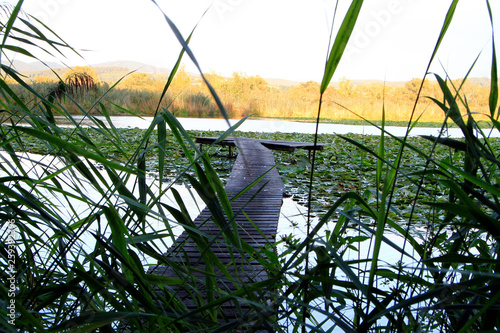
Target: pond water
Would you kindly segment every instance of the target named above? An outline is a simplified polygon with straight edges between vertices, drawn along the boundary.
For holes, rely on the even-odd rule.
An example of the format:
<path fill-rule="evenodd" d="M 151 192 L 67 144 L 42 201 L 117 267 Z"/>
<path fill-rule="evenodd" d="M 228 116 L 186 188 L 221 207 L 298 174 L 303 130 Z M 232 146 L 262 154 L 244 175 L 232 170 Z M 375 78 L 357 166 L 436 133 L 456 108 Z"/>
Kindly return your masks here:
<path fill-rule="evenodd" d="M 43 201 L 52 202 L 54 208 L 61 219 L 67 222 L 76 221 L 88 215 L 91 210 L 96 206 L 104 204 L 104 200 L 115 203 L 116 208 L 123 205 L 123 201 L 118 194 L 109 195 L 105 198 L 82 176 L 78 177 L 78 173 L 74 173 L 69 170 L 62 171 L 66 165 L 56 157 L 49 155 L 41 155 L 29 153 L 17 153 L 18 158 L 21 165 L 31 179 L 42 179 L 59 172 L 58 179 L 64 184 L 63 188 L 70 196 L 64 196 L 48 187 L 40 186 L 33 188 L 22 185 L 27 191 L 35 190 L 38 195 L 43 197 Z M 307 209 L 299 204 L 291 198 L 284 198 L 280 216 L 279 229 L 279 234 L 285 234 L 296 233 L 301 239 L 304 235 L 304 226 L 306 222 Z M 152 191 L 153 195 L 157 196 L 169 187 L 178 191 L 181 196 L 191 218 L 195 219 L 206 205 L 194 190 L 184 185 L 175 184 L 171 185 L 164 184 L 162 187 L 154 174 L 148 174 L 146 178 L 147 185 Z M 19 176 L 24 176 L 6 152 L 0 152 L 0 177 Z M 161 202 L 176 208 L 179 207 L 169 189 L 161 196 Z M 151 217 L 148 221 L 150 229 L 161 230 L 165 228 L 163 220 Z M 126 183 L 127 188 L 138 196 L 138 191 L 135 185 L 135 178 L 130 177 Z M 99 173 L 103 180 L 100 187 L 107 188 L 106 184 L 111 182 L 109 177 L 102 169 Z M 172 218 L 173 233 L 177 236 L 183 231 L 182 227 L 178 226 Z M 90 250 L 94 243 L 92 239 L 83 239 L 81 244 L 86 244 L 86 249 Z M 11 186 L 15 185 L 10 181 L 4 185 Z M 172 216 L 167 213 L 168 218 Z M 90 230 L 94 231 L 92 226 Z"/>
<path fill-rule="evenodd" d="M 314 134 L 316 129 L 316 124 L 312 123 L 281 120 L 256 120 L 248 119 L 237 129 L 243 132 L 290 133 Z M 356 125 L 328 124 L 320 123 L 318 130 L 318 134 L 346 134 L 350 133 L 368 135 L 380 135 L 380 130 L 372 126 Z M 228 124 L 225 119 L 202 118 L 177 118 L 182 125 L 187 130 L 216 131 L 224 131 L 228 129 Z M 115 127 L 120 128 L 140 128 L 144 129 L 148 128 L 153 120 L 153 117 L 148 117 L 116 116 L 111 118 Z M 409 136 L 428 135 L 439 136 L 439 128 L 414 127 Z M 401 137 L 405 136 L 407 129 L 406 127 L 387 126 L 386 131 L 393 135 Z M 450 128 L 442 136 L 458 138 L 463 137 L 461 130 L 457 128 Z M 74 118 L 81 120 L 83 125 L 92 125 L 91 121 L 78 117 Z M 64 122 L 64 118 L 59 117 L 58 120 L 62 125 L 70 125 L 70 122 Z M 500 133 L 497 131 L 491 135 L 499 138 Z M 238 120 L 231 119 L 229 124 L 234 125 Z M 105 117 L 96 117 L 104 121 Z"/>
<path fill-rule="evenodd" d="M 291 234 L 300 239 L 304 239 L 307 221 L 307 209 L 290 198 L 284 198 L 278 228 L 277 237 Z M 238 130 L 249 132 L 281 132 L 310 134 L 315 132 L 315 124 L 277 120 L 247 120 Z M 55 172 L 63 167 L 53 157 L 30 154 L 24 154 L 23 163 L 26 163 L 26 169 L 31 169 L 30 174 L 33 178 L 38 179 L 45 177 L 46 171 Z M 222 119 L 211 119 L 179 118 L 180 123 L 188 130 L 213 130 L 222 131 L 227 129 L 228 124 Z M 380 134 L 378 129 L 368 126 L 359 126 L 328 124 L 320 124 L 318 133 L 343 134 L 351 133 L 373 135 Z M 193 218 L 203 209 L 204 205 L 199 197 L 193 194 L 191 190 L 181 185 L 174 185 L 184 199 L 190 214 Z M 113 125 L 119 128 L 148 128 L 153 118 L 121 117 L 113 117 Z M 69 219 L 76 212 L 85 215 L 93 206 L 79 201 L 74 203 L 73 210 L 67 210 L 68 216 L 64 214 L 66 203 L 59 198 L 53 197 L 54 202 L 60 202 L 61 215 Z M 386 246 L 382 251 L 381 261 L 388 265 L 392 265 L 400 260 L 405 259 L 407 265 L 413 260 L 409 258 L 401 258 L 400 253 Z M 359 249 L 347 254 L 345 258 L 369 257 L 370 250 L 370 242 L 364 242 Z M 411 135 L 438 135 L 438 129 L 432 128 L 417 128 L 412 131 Z M 164 230 L 164 225 L 163 221 L 153 219 L 149 221 L 151 230 Z M 404 136 L 407 128 L 397 127 L 386 128 L 393 134 L 399 136 Z M 90 189 L 85 193 L 92 201 L 99 202 L 101 194 Z M 90 252 L 94 244 L 94 241 L 91 236 L 80 240 Z M 387 237 L 398 246 L 402 246 L 404 240 L 400 237 L 388 233 Z M 4 154 L 0 154 L 4 170 L 9 170 L 9 158 Z M 175 206 L 171 194 L 167 192 L 162 197 L 162 201 Z M 155 177 L 150 177 L 147 184 L 156 189 L 160 187 Z M 452 129 L 446 134 L 449 136 L 460 137 L 459 129 Z M 54 193 L 44 192 L 45 199 L 49 200 Z M 177 234 L 182 233 L 182 228 L 178 227 L 173 230 Z M 17 171 L 13 169 L 6 174 L 15 175 Z M 88 121 L 82 119 L 83 125 L 91 125 Z M 326 227 L 318 236 L 323 237 L 326 231 Z M 170 244 L 163 244 L 165 250 Z M 129 183 L 133 184 L 134 180 L 130 178 Z M 116 201 L 120 205 L 120 200 L 117 196 Z M 317 217 L 311 223 L 317 223 Z"/>
<path fill-rule="evenodd" d="M 61 196 L 57 191 L 53 191 L 43 186 L 35 190 L 44 200 L 52 202 L 51 206 L 63 220 L 76 222 L 89 214 L 95 206 L 103 203 L 103 196 L 89 183 L 84 182 L 79 183 L 80 193 L 70 186 L 63 186 L 65 191 L 76 196 L 75 198 Z M 62 171 L 64 164 L 55 156 L 19 153 L 19 159 L 25 170 L 29 170 L 27 174 L 31 179 L 42 179 L 53 173 L 60 172 L 59 179 L 66 185 L 75 184 L 75 176 L 80 182 L 83 178 L 67 170 Z M 307 215 L 307 209 L 290 198 L 285 198 L 282 207 L 278 227 L 277 237 L 292 234 L 299 239 L 305 239 L 306 235 Z M 109 237 L 110 231 L 105 220 L 98 222 L 93 222 L 86 232 L 79 237 L 76 247 L 80 246 L 89 254 L 95 246 L 95 238 L 90 234 L 98 230 Z M 181 195 L 190 215 L 194 219 L 204 207 L 203 201 L 188 187 L 181 185 L 172 185 Z M 0 177 L 17 175 L 21 175 L 6 152 L 0 152 L 0 159 L 1 168 Z M 402 259 L 398 252 L 384 244 L 381 260 L 388 266 Z M 344 259 L 356 259 L 360 257 L 366 257 L 371 250 L 369 242 L 363 242 L 357 251 L 349 251 Z M 148 221 L 147 232 L 157 231 L 161 233 L 166 233 L 165 222 L 152 216 Z M 155 177 L 147 177 L 147 184 L 156 196 L 161 189 Z M 177 205 L 169 190 L 161 197 L 161 201 L 172 206 L 176 207 Z M 116 194 L 105 199 L 114 202 L 117 208 L 124 204 L 123 199 Z M 160 251 L 165 251 L 171 243 L 167 237 L 165 242 L 154 242 Z M 50 227 L 45 231 L 41 230 L 31 230 L 44 239 L 51 236 Z M 387 237 L 398 246 L 402 246 L 403 238 L 388 234 Z M 171 226 L 174 234 L 178 235 L 184 230 L 172 220 Z M 137 190 L 133 188 L 136 179 L 130 178 L 126 184 L 129 189 L 136 194 Z M 318 237 L 324 237 L 327 228 L 333 226 L 327 226 L 319 232 Z M 105 173 L 101 171 L 104 183 L 111 181 Z M 155 264 L 156 260 L 149 258 L 142 259 L 149 264 Z M 37 254 L 44 259 L 48 254 L 41 251 Z M 325 318 L 321 313 L 315 313 L 316 319 Z M 285 251 L 282 245 L 278 248 L 278 252 Z M 82 194 L 87 200 L 77 199 Z M 292 325 L 283 320 L 282 325 Z M 342 332 L 339 328 L 332 332 Z M 317 223 L 316 217 L 311 223 Z M 31 190 L 27 186 L 25 190 Z"/>

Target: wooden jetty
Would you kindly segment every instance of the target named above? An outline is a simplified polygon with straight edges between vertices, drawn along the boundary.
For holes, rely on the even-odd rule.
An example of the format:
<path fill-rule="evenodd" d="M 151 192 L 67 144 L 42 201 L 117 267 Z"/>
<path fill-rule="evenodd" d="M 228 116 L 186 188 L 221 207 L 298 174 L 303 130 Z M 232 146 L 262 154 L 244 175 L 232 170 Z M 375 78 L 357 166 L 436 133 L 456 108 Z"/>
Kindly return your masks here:
<path fill-rule="evenodd" d="M 279 140 L 253 139 L 260 143 L 265 147 L 272 150 L 286 151 L 293 152 L 297 149 L 305 149 L 309 151 L 309 159 L 311 156 L 311 150 L 323 150 L 325 144 L 317 144 L 305 142 L 279 141 Z M 229 146 L 229 155 L 232 156 L 232 147 L 235 147 L 235 139 L 231 137 L 217 142 L 219 138 L 215 137 L 195 137 L 195 142 L 200 144 L 200 150 L 203 150 L 203 145 L 206 144 L 211 145 L 215 143 L 222 146 Z"/>
<path fill-rule="evenodd" d="M 238 197 L 230 203 L 234 217 L 226 226 L 227 230 L 221 230 L 221 224 L 215 222 L 208 208 L 204 209 L 198 217 L 193 221 L 197 228 L 194 237 L 202 235 L 209 245 L 211 253 L 218 257 L 226 269 L 226 273 L 218 267 L 206 267 L 204 257 L 208 255 L 206 250 L 199 248 L 193 238 L 185 231 L 179 236 L 175 244 L 168 249 L 166 255 L 176 268 L 164 266 L 153 267 L 147 272 L 173 278 L 180 278 L 187 282 L 175 290 L 176 298 L 184 303 L 188 311 L 202 308 L 207 301 L 204 297 L 209 293 L 213 299 L 222 299 L 216 320 L 223 325 L 232 325 L 237 327 L 239 321 L 248 323 L 248 318 L 244 318 L 246 313 L 256 314 L 260 309 L 250 309 L 269 296 L 262 290 L 253 290 L 236 296 L 235 291 L 241 291 L 247 283 L 263 281 L 269 279 L 266 269 L 252 256 L 265 254 L 265 248 L 273 248 L 283 198 L 284 186 L 276 168 L 274 158 L 270 149 L 292 151 L 299 148 L 311 150 L 324 148 L 310 144 L 291 142 L 282 142 L 239 138 L 235 140 L 231 138 L 219 142 L 219 144 L 237 148 L 239 153 L 225 187 L 229 199 Z M 227 241 L 232 233 L 237 233 L 245 245 L 233 246 Z M 208 275 L 216 276 L 217 289 L 205 290 Z M 196 142 L 203 144 L 213 144 L 218 138 L 196 138 Z M 243 194 L 238 194 L 261 177 L 260 181 Z M 200 320 L 215 320 L 202 315 L 203 311 L 200 311 Z M 261 327 L 256 332 L 269 332 L 272 330 Z M 255 252 L 240 250 L 245 247 L 251 246 Z M 258 327 L 260 318 L 252 317 Z M 248 331 L 248 328 L 241 327 L 239 331 Z M 242 301 L 238 298 L 249 300 L 251 302 Z"/>

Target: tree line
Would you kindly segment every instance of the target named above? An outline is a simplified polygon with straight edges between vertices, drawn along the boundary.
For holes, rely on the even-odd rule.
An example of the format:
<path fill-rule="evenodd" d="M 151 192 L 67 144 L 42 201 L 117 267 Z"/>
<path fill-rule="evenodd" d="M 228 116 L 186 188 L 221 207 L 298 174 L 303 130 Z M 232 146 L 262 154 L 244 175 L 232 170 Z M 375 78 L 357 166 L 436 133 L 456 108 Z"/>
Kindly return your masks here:
<path fill-rule="evenodd" d="M 224 77 L 213 72 L 205 75 L 221 98 L 229 115 L 236 118 L 251 115 L 258 117 L 298 119 L 316 118 L 319 99 L 319 83 L 312 81 L 304 82 L 294 86 L 273 86 L 260 76 L 249 76 L 235 71 L 231 77 Z M 322 118 L 331 120 L 354 119 L 361 117 L 371 120 L 380 120 L 384 108 L 386 113 L 386 119 L 390 121 L 403 121 L 408 119 L 413 109 L 422 80 L 414 79 L 398 86 L 380 83 L 357 84 L 344 77 L 340 82 L 329 87 L 323 98 Z M 124 77 L 113 90 L 107 92 L 110 86 L 116 82 L 102 81 L 96 70 L 88 66 L 82 67 L 77 66 L 65 72 L 61 79 L 66 82 L 77 73 L 82 73 L 91 77 L 96 85 L 94 91 L 87 90 L 79 94 L 80 101 L 85 105 L 92 105 L 95 98 L 106 93 L 103 103 L 111 114 L 120 114 L 120 109 L 115 104 L 121 105 L 142 115 L 153 115 L 158 104 L 155 102 L 163 90 L 168 75 L 134 72 Z M 209 92 L 200 79 L 187 73 L 183 66 L 177 73 L 161 105 L 180 117 L 218 117 L 217 108 Z M 443 122 L 445 113 L 430 99 L 444 100 L 438 81 L 426 80 L 421 91 L 421 97 L 416 105 L 416 111 L 422 122 Z M 454 80 L 450 84 L 465 95 L 471 111 L 478 113 L 478 118 L 482 119 L 480 110 L 488 106 L 489 87 L 468 81 Z M 37 76 L 30 83 L 43 91 L 49 91 L 57 80 L 44 76 Z M 92 111 L 98 113 L 102 111 L 96 108 Z"/>

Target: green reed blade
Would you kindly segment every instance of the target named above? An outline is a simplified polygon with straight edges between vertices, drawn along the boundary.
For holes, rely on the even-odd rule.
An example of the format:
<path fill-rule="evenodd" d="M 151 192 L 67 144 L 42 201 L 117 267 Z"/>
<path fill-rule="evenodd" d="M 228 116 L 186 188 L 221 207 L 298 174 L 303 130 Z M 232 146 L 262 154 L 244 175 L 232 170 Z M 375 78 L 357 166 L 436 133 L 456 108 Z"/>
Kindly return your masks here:
<path fill-rule="evenodd" d="M 444 38 L 453 19 L 454 14 L 459 1 L 460 0 L 454 0 L 450 6 L 446 16 L 440 33 L 435 47 L 432 55 L 429 61 L 429 67 L 431 66 L 430 65 L 433 61 Z"/>
<path fill-rule="evenodd" d="M 2 44 L 0 47 L 3 51 L 3 49 L 7 40 L 10 35 L 12 28 L 13 30 L 14 23 L 18 17 L 19 14 L 24 0 L 19 0 L 18 2 L 10 14 L 9 19 L 7 23 L 3 29 L 2 33 L 4 34 L 2 42 Z"/>
<path fill-rule="evenodd" d="M 486 0 L 492 29 L 492 57 L 491 80 L 489 101 L 489 105 L 491 118 L 497 118 L 500 114 L 500 108 L 497 112 L 497 105 L 499 96 L 498 77 L 497 57 L 496 54 L 495 38 L 493 16 L 489 0 Z"/>
<path fill-rule="evenodd" d="M 155 113 L 155 117 L 156 115 L 160 109 L 161 103 L 167 92 L 178 70 L 185 52 L 185 49 L 183 48 L 180 53 L 176 62 L 170 73 L 161 95 L 159 99 L 157 108 Z M 186 40 L 186 44 L 190 44 L 189 43 L 194 32 L 199 22 L 198 22 Z M 201 17 L 200 20 L 201 22 Z"/>
<path fill-rule="evenodd" d="M 157 125 L 158 145 L 158 165 L 159 181 L 161 185 L 164 179 L 165 169 L 165 161 L 167 148 L 166 145 L 167 141 L 166 137 L 167 137 L 166 123 L 164 119 L 160 117 L 160 120 Z"/>
<path fill-rule="evenodd" d="M 341 26 L 338 32 L 328 58 L 325 68 L 320 90 L 321 94 L 325 92 L 339 64 L 343 54 L 354 28 L 364 0 L 353 0 L 348 11 L 345 16 Z"/>
<path fill-rule="evenodd" d="M 206 78 L 194 54 L 184 39 L 182 35 L 175 24 L 170 19 L 160 7 L 155 0 L 151 0 L 158 8 L 162 13 L 169 26 L 181 45 L 197 68 L 203 80 L 210 92 L 229 127 L 231 127 L 230 124 L 229 117 L 221 100 L 213 87 Z"/>

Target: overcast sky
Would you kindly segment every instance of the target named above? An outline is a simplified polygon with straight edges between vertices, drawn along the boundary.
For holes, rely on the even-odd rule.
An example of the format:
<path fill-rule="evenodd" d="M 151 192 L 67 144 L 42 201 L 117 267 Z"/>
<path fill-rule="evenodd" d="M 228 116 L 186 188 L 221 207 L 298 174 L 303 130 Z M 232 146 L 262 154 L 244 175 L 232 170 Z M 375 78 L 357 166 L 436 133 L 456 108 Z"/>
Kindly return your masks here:
<path fill-rule="evenodd" d="M 314 80 L 321 82 L 336 1 L 331 0 L 157 0 L 160 6 L 186 37 L 196 24 L 200 22 L 190 45 L 204 71 L 229 76 L 236 71 L 249 75 L 259 75 L 265 78 L 279 78 L 300 81 Z M 117 60 L 133 60 L 163 68 L 172 68 L 181 49 L 160 12 L 151 0 L 25 0 L 24 11 L 42 20 L 75 48 L 91 50 L 83 52 L 85 61 L 71 57 L 66 61 L 69 65 L 98 63 Z M 399 81 L 423 77 L 451 0 L 366 0 L 355 31 L 333 80 L 337 81 L 344 77 L 351 79 L 374 79 L 390 81 Z M 491 27 L 485 0 L 460 0 L 453 23 L 431 70 L 443 74 L 442 65 L 453 78 L 463 77 L 477 56 L 483 52 L 472 76 L 485 77 L 490 76 L 491 56 Z M 351 1 L 340 0 L 334 27 L 339 26 Z M 493 15 L 500 14 L 500 1 L 492 0 Z M 184 62 L 188 71 L 195 72 L 194 66 L 186 57 Z M 208 7 L 209 11 L 201 18 Z"/>

